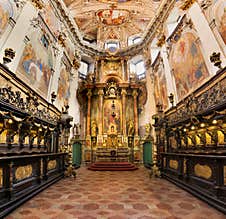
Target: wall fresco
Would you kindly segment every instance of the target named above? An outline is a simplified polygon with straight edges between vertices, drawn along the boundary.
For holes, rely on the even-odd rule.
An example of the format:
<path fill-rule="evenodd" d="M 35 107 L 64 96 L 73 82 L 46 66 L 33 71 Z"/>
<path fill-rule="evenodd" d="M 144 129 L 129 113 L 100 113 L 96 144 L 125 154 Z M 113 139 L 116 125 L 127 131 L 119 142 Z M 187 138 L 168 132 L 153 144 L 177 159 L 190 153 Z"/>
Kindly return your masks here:
<path fill-rule="evenodd" d="M 202 54 L 201 49 L 196 40 L 196 38 L 193 33 L 188 32 L 183 34 L 179 40 L 173 45 L 170 55 L 169 59 L 171 64 L 172 72 L 175 79 L 178 98 L 180 100 L 190 92 L 202 84 L 204 80 L 208 78 L 209 74 Z"/>
<path fill-rule="evenodd" d="M 51 48 L 47 46 L 43 45 L 43 41 L 41 39 L 44 33 L 35 31 L 35 32 L 31 33 L 29 37 L 30 41 L 29 42 L 25 47 L 22 55 L 17 69 L 17 73 L 20 75 L 22 80 L 23 80 L 45 98 L 47 98 L 48 90 L 50 81 L 52 74 L 53 63 L 52 52 Z"/>
<path fill-rule="evenodd" d="M 13 5 L 12 5 L 11 1 L 4 0 L 0 0 L 0 37 L 3 34 L 8 24 L 9 18 L 12 17 L 13 17 L 14 13 L 13 9 Z"/>
<path fill-rule="evenodd" d="M 45 7 L 43 11 L 42 16 L 44 19 L 44 20 L 49 28 L 52 32 L 53 33 L 56 35 L 54 36 L 58 36 L 61 28 L 60 27 L 60 23 L 58 19 L 56 18 L 53 7 L 52 7 L 50 2 L 47 0 L 45 2 Z"/>
<path fill-rule="evenodd" d="M 62 65 L 60 71 L 60 75 L 58 85 L 57 98 L 57 102 L 59 107 L 63 107 L 63 106 L 68 104 L 68 102 L 70 95 L 70 72 L 68 68 L 65 63 L 62 62 Z"/>
<path fill-rule="evenodd" d="M 162 104 L 163 109 L 166 109 L 168 106 L 168 96 L 166 78 L 164 72 L 164 68 L 161 66 L 159 66 L 159 67 L 155 73 L 154 76 L 154 96 L 156 104 L 158 103 Z"/>

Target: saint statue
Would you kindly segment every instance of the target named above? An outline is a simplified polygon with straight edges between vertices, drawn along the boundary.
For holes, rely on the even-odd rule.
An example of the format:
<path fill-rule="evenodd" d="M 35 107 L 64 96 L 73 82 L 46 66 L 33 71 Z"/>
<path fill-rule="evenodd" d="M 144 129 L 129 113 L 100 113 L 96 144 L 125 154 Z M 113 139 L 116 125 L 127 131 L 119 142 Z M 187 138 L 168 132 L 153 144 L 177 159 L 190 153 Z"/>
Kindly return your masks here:
<path fill-rule="evenodd" d="M 150 123 L 147 123 L 145 126 L 145 137 L 146 139 L 150 139 L 153 137 L 151 135 L 152 127 Z"/>
<path fill-rule="evenodd" d="M 95 121 L 92 121 L 91 128 L 91 137 L 96 137 L 97 135 L 97 125 Z"/>
<path fill-rule="evenodd" d="M 134 124 L 132 120 L 130 120 L 128 126 L 128 136 L 133 136 L 134 134 Z"/>

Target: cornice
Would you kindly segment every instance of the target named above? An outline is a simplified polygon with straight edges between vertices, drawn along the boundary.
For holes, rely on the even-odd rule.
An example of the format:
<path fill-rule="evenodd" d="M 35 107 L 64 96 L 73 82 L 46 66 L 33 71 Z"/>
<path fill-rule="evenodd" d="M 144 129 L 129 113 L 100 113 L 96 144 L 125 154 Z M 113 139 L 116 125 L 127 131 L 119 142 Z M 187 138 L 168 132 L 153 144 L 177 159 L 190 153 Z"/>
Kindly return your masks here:
<path fill-rule="evenodd" d="M 114 53 L 114 57 L 119 57 L 126 56 L 131 57 L 142 53 L 144 48 L 150 44 L 150 43 L 155 36 L 158 29 L 161 28 L 164 22 L 167 18 L 169 14 L 170 11 L 173 7 L 176 2 L 175 0 L 163 0 L 162 4 L 160 5 L 159 9 L 156 13 L 156 16 L 152 20 L 148 26 L 150 26 L 148 28 L 143 35 L 143 40 L 139 43 L 135 45 L 130 46 L 126 48 L 120 49 L 115 55 Z M 83 53 L 92 56 L 97 56 L 102 57 L 111 56 L 113 55 L 110 55 L 104 50 L 87 44 L 83 41 L 82 36 L 73 18 L 71 17 L 69 12 L 62 0 L 53 0 L 54 3 L 55 1 L 56 6 L 59 11 L 60 14 L 64 20 L 63 20 L 67 25 L 74 38 L 75 42 L 75 43 L 78 47 L 78 49 Z"/>

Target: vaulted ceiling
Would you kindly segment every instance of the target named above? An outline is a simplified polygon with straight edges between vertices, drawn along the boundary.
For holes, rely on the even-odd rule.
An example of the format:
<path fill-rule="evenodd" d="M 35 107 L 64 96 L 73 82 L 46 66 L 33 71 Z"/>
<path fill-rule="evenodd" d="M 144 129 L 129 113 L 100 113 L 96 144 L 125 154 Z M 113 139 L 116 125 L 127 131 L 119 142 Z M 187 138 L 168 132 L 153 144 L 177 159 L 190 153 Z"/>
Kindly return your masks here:
<path fill-rule="evenodd" d="M 127 43 L 128 37 L 134 35 L 141 35 L 146 29 L 149 23 L 154 16 L 160 4 L 160 1 L 148 0 L 64 0 L 65 3 L 75 20 L 85 40 L 86 39 L 96 42 L 101 48 L 105 42 L 109 40 L 116 40 L 120 41 L 122 47 L 126 47 Z"/>

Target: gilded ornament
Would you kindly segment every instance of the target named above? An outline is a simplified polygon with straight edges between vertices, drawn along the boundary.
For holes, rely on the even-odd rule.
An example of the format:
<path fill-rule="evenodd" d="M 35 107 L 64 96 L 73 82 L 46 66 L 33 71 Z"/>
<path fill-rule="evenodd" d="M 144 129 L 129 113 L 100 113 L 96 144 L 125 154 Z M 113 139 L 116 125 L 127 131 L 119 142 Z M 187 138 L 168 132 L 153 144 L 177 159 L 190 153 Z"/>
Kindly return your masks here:
<path fill-rule="evenodd" d="M 22 180 L 26 178 L 28 178 L 32 176 L 32 169 L 33 171 L 32 165 L 27 165 L 25 166 L 21 166 L 16 168 L 15 175 L 16 180 L 18 181 Z"/>
<path fill-rule="evenodd" d="M 170 160 L 169 165 L 170 168 L 177 170 L 178 168 L 178 161 L 176 160 Z"/>
<path fill-rule="evenodd" d="M 32 0 L 33 5 L 38 9 L 40 10 L 43 9 L 44 6 L 42 1 L 40 0 Z"/>
<path fill-rule="evenodd" d="M 201 177 L 207 179 L 211 178 L 212 174 L 212 170 L 211 169 L 208 165 L 204 165 L 196 164 L 194 167 L 194 172 L 196 176 Z"/>
<path fill-rule="evenodd" d="M 185 0 L 183 5 L 181 7 L 182 10 L 186 10 L 190 8 L 193 4 L 195 1 L 196 0 Z"/>
<path fill-rule="evenodd" d="M 50 160 L 48 163 L 47 169 L 49 170 L 56 169 L 57 162 L 55 161 L 57 160 Z"/>

